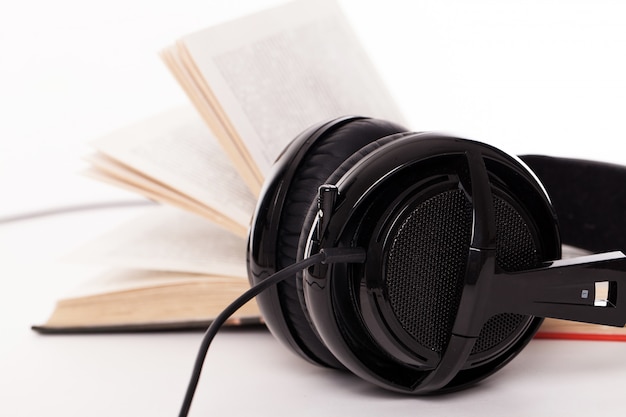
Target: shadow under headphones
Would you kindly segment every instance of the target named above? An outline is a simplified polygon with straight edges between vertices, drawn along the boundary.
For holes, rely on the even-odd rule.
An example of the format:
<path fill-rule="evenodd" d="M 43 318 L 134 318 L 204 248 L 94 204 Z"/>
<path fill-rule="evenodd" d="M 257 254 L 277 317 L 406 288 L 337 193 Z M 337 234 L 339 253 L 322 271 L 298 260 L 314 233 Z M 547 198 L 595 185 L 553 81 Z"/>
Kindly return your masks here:
<path fill-rule="evenodd" d="M 362 117 L 344 117 L 312 127 L 297 137 L 281 154 L 265 184 L 250 230 L 248 253 L 248 275 L 253 285 L 287 266 L 328 248 L 352 248 L 365 254 L 361 261 L 314 265 L 258 295 L 257 301 L 268 326 L 273 334 L 301 357 L 316 364 L 350 371 L 364 379 L 390 390 L 418 394 L 458 390 L 482 379 L 504 366 L 530 341 L 545 317 L 619 326 L 626 325 L 626 258 L 620 251 L 561 260 L 561 243 L 596 252 L 626 248 L 626 168 L 602 163 L 540 156 L 514 157 L 483 143 L 431 133 L 413 133 L 394 123 Z"/>

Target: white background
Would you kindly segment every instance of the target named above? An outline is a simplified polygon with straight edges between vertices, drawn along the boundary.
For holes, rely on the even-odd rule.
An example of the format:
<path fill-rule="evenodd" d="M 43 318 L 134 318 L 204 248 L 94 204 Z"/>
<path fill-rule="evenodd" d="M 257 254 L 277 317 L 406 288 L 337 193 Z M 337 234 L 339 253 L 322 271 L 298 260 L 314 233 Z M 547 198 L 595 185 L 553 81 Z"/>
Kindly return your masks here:
<path fill-rule="evenodd" d="M 604 0 L 536 0 L 513 2 L 483 1 L 345 1 L 340 3 L 407 118 L 410 130 L 443 130 L 493 144 L 515 153 L 532 152 L 590 157 L 621 163 L 626 99 L 626 11 L 623 2 Z M 75 191 L 111 198 L 111 190 L 72 177 L 67 183 L 60 173 L 74 170 L 87 141 L 129 123 L 187 101 L 157 56 L 160 49 L 184 34 L 271 5 L 277 1 L 163 1 L 115 0 L 97 3 L 67 0 L 31 1 L 3 1 L 0 10 L 0 181 L 2 193 L 0 216 L 82 199 Z"/>
<path fill-rule="evenodd" d="M 626 94 L 626 4 L 620 1 L 599 0 L 453 1 L 345 1 L 340 3 L 399 104 L 412 130 L 443 130 L 490 143 L 516 153 L 530 152 L 593 158 L 626 164 L 624 149 Z M 0 217 L 79 203 L 134 199 L 138 197 L 77 176 L 88 141 L 130 123 L 188 101 L 158 58 L 159 50 L 186 33 L 271 5 L 276 1 L 171 1 L 109 0 L 105 2 L 69 1 L 1 1 L 0 6 Z M 185 334 L 156 340 L 151 336 L 132 336 L 40 338 L 27 327 L 44 319 L 55 300 L 81 279 L 81 274 L 54 275 L 48 264 L 69 249 L 120 220 L 118 215 L 100 214 L 97 219 L 87 213 L 11 224 L 0 227 L 0 332 L 0 415 L 95 415 L 128 414 L 173 415 L 186 378 L 188 358 L 194 353 L 199 334 Z M 578 373 L 597 370 L 623 384 L 623 368 L 613 367 L 602 358 L 625 354 L 623 344 L 586 345 L 537 341 L 497 379 L 499 391 L 483 386 L 472 401 L 470 393 L 454 397 L 449 403 L 435 398 L 407 408 L 407 400 L 392 401 L 358 384 L 334 399 L 341 409 L 330 412 L 325 404 L 296 393 L 323 388 L 329 377 L 286 354 L 273 357 L 274 343 L 265 333 L 257 336 L 258 352 L 279 376 L 295 377 L 287 370 L 301 366 L 308 372 L 302 379 L 273 381 L 291 397 L 303 400 L 309 415 L 350 414 L 358 395 L 374 396 L 371 411 L 390 410 L 396 415 L 424 413 L 506 415 L 550 414 L 569 401 L 583 415 L 601 407 L 605 414 L 622 415 L 596 392 L 589 401 L 571 398 L 569 392 L 584 393 L 603 378 L 587 380 Z M 228 369 L 229 348 L 217 346 L 215 355 L 227 357 L 216 365 L 227 378 L 223 383 L 227 388 L 241 382 L 244 394 L 259 389 L 259 381 L 249 379 L 244 367 Z M 212 381 L 211 393 L 223 402 L 203 407 L 224 416 L 231 392 Z M 277 406 L 276 396 L 268 394 L 257 414 L 294 415 L 293 408 Z M 246 335 L 227 333 L 224 340 L 238 339 L 247 345 Z M 127 369 L 115 368 L 117 358 L 126 357 Z M 245 410 L 256 410 L 255 405 L 230 401 Z M 526 389 L 536 397 L 514 397 L 515 393 Z M 235 344 L 232 353 L 246 355 L 243 345 Z M 549 378 L 550 387 L 532 385 Z M 555 359 L 536 362 L 544 353 Z M 605 387 L 615 397 L 619 387 Z M 343 377 L 331 384 L 344 385 Z M 48 403 L 36 402 L 42 396 Z"/>

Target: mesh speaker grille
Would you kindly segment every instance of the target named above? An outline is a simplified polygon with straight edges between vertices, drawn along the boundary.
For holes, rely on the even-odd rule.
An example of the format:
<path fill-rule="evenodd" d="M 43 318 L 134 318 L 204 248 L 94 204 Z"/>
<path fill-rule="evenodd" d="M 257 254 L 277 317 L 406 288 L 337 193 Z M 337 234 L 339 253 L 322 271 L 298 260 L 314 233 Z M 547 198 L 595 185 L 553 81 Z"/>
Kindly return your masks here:
<path fill-rule="evenodd" d="M 464 283 L 464 276 L 471 235 L 472 207 L 461 190 L 449 190 L 431 197 L 419 204 L 406 218 L 398 229 L 387 255 L 385 282 L 391 307 L 402 328 L 421 345 L 436 352 L 442 352 L 445 348 L 453 326 Z M 537 264 L 537 253 L 534 241 L 526 223 L 513 206 L 496 195 L 494 201 L 497 230 L 497 242 L 496 259 L 502 270 L 515 271 Z M 501 314 L 491 318 L 484 326 L 472 352 L 474 354 L 490 350 L 506 340 L 528 321 L 525 315 Z"/>

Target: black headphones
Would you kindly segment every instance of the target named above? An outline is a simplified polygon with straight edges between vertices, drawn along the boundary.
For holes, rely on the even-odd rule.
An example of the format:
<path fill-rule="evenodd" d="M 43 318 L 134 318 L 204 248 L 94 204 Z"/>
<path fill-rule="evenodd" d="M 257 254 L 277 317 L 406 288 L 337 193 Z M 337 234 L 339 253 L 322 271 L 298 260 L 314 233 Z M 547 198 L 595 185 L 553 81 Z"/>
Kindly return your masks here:
<path fill-rule="evenodd" d="M 562 243 L 593 251 L 623 250 L 626 246 L 626 168 L 602 163 L 538 156 L 514 157 L 483 143 L 431 133 L 413 133 L 394 123 L 362 117 L 344 117 L 312 127 L 297 137 L 282 153 L 266 181 L 250 230 L 248 253 L 248 273 L 251 284 L 257 284 L 270 275 L 325 248 L 364 248 L 366 262 L 316 265 L 262 293 L 257 300 L 267 324 L 274 335 L 303 358 L 314 363 L 350 371 L 364 379 L 391 390 L 419 394 L 461 389 L 495 372 L 511 360 L 532 339 L 544 316 L 619 326 L 626 324 L 626 257 L 618 251 L 560 261 Z"/>

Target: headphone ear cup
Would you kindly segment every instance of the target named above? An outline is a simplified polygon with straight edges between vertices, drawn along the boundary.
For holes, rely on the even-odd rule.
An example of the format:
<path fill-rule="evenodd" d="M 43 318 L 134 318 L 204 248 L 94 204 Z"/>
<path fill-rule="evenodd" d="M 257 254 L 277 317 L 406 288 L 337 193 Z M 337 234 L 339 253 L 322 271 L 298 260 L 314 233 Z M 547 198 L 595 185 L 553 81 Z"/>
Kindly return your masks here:
<path fill-rule="evenodd" d="M 249 263 L 257 264 L 255 253 L 274 251 L 276 255 L 274 272 L 298 261 L 300 235 L 308 235 L 308 230 L 305 225 L 309 209 L 315 202 L 319 186 L 327 182 L 328 178 L 344 161 L 352 156 L 363 147 L 380 138 L 407 130 L 396 124 L 376 119 L 360 118 L 333 126 L 316 138 L 303 138 L 302 142 L 310 146 L 291 175 L 288 174 L 278 180 L 287 188 L 285 200 L 268 206 L 271 211 L 281 213 L 276 230 L 268 232 L 273 236 L 256 243 L 259 247 L 253 248 L 249 254 Z M 297 286 L 298 278 L 296 276 L 277 285 L 274 293 L 268 292 L 259 296 L 257 300 L 268 326 L 277 337 L 302 357 L 314 363 L 339 368 L 343 367 L 321 341 L 312 327 L 305 312 Z M 275 201 L 273 196 L 264 195 L 260 197 L 261 206 L 268 200 Z M 257 280 L 251 272 L 249 274 L 253 283 Z M 275 242 L 275 247 L 268 248 L 264 246 L 272 246 L 271 241 Z M 254 224 L 250 230 L 255 230 L 258 225 Z"/>
<path fill-rule="evenodd" d="M 340 203 L 321 218 L 311 206 L 308 215 L 314 217 L 309 229 L 323 218 L 326 223 L 318 244 L 309 246 L 303 237 L 298 245 L 305 250 L 301 257 L 318 247 L 360 247 L 368 250 L 365 264 L 329 266 L 318 278 L 317 272 L 305 271 L 307 282 L 301 289 L 313 324 L 337 359 L 354 373 L 369 381 L 393 390 L 416 393 L 454 390 L 476 382 L 502 367 L 527 344 L 542 320 L 533 317 L 499 312 L 477 313 L 468 330 L 462 327 L 474 317 L 460 306 L 474 288 L 471 283 L 479 266 L 470 256 L 481 243 L 475 243 L 473 231 L 483 232 L 480 221 L 490 223 L 488 249 L 491 259 L 485 268 L 493 268 L 493 276 L 502 271 L 512 272 L 536 267 L 559 253 L 559 240 L 549 199 L 535 177 L 515 159 L 485 144 L 433 134 L 414 134 L 385 145 L 384 151 L 371 153 L 353 166 L 345 162 L 345 173 L 338 167 Z M 480 301 L 463 307 L 482 306 L 490 293 L 481 290 Z"/>

